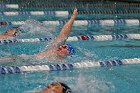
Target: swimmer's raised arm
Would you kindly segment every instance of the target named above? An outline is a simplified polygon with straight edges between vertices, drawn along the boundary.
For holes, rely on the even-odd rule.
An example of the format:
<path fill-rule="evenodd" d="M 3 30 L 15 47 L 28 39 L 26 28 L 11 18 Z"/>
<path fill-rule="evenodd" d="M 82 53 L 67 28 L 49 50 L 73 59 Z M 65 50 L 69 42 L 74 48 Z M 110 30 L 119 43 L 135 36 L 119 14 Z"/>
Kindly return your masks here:
<path fill-rule="evenodd" d="M 42 59 L 46 57 L 46 58 L 50 60 L 54 60 L 58 59 L 56 60 L 61 60 L 65 58 L 68 54 L 71 54 L 74 49 L 73 50 L 72 46 L 68 45 L 70 46 L 66 45 L 65 49 L 64 46 L 62 48 L 62 44 L 63 45 L 65 45 L 65 41 L 66 41 L 71 30 L 73 24 L 78 13 L 76 8 L 73 12 L 73 14 L 68 22 L 65 24 L 60 32 L 60 33 L 52 43 L 52 44 L 49 48 L 49 49 L 43 52 L 36 54 L 36 57 Z"/>
<path fill-rule="evenodd" d="M 63 27 L 60 33 L 56 38 L 53 43 L 54 44 L 57 46 L 63 45 L 65 42 L 71 30 L 73 24 L 77 15 L 78 15 L 77 9 L 76 8 L 73 12 L 73 14 L 70 19 Z"/>

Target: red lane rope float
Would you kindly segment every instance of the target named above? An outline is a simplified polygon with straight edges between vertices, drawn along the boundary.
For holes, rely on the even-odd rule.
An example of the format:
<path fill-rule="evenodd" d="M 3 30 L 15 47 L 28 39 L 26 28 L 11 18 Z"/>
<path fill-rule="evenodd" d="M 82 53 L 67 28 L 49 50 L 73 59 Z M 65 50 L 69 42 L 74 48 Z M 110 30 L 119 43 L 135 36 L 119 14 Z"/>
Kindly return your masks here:
<path fill-rule="evenodd" d="M 7 22 L 0 22 L 0 25 L 7 25 Z"/>
<path fill-rule="evenodd" d="M 88 40 L 90 38 L 87 36 L 81 36 L 81 39 L 84 40 Z M 79 36 L 79 38 L 80 38 L 80 37 Z"/>

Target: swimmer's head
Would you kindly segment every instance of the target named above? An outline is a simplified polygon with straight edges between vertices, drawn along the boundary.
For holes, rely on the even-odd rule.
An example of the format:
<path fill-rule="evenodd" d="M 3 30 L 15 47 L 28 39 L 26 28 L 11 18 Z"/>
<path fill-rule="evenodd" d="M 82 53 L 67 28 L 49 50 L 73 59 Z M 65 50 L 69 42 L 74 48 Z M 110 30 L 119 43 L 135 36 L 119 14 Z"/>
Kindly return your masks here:
<path fill-rule="evenodd" d="M 72 89 L 71 91 L 70 86 L 69 88 L 66 84 L 59 82 L 63 88 L 63 92 L 61 93 L 72 93 Z"/>
<path fill-rule="evenodd" d="M 15 37 L 20 35 L 20 33 L 19 28 L 11 28 L 7 30 L 4 34 L 10 36 Z"/>
<path fill-rule="evenodd" d="M 67 44 L 60 46 L 57 50 L 57 54 L 63 56 L 71 55 L 75 54 L 75 50 L 73 46 L 69 44 Z"/>
<path fill-rule="evenodd" d="M 44 89 L 41 93 L 72 93 L 72 91 L 66 84 L 59 82 L 55 82 L 51 84 Z"/>

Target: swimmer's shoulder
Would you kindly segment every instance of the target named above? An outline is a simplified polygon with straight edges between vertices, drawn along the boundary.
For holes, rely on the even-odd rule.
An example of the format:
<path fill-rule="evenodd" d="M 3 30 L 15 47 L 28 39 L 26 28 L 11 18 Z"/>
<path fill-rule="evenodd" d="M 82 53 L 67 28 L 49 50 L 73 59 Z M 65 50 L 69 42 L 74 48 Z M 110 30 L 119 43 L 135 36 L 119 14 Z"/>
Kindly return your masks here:
<path fill-rule="evenodd" d="M 0 34 L 0 40 L 10 39 L 14 39 L 15 37 L 8 36 Z"/>

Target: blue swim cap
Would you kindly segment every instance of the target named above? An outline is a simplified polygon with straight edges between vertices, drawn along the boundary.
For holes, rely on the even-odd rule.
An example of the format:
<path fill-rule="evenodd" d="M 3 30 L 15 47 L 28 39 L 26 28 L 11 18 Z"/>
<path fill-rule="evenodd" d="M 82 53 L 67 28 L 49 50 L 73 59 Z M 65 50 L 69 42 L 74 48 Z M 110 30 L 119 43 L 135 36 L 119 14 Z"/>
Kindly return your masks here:
<path fill-rule="evenodd" d="M 68 48 L 69 55 L 74 55 L 75 54 L 75 50 L 73 46 L 69 44 L 65 44 L 69 47 Z"/>

